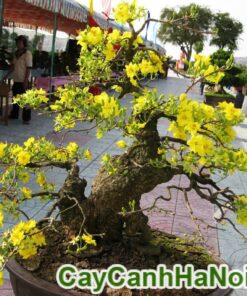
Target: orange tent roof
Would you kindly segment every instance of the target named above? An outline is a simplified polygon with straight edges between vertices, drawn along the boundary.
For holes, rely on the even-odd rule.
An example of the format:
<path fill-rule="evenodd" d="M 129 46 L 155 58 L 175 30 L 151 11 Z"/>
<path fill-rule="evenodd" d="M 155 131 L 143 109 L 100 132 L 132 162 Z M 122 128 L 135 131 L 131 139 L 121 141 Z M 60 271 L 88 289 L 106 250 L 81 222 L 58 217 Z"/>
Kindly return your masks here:
<path fill-rule="evenodd" d="M 5 23 L 12 22 L 31 26 L 36 27 L 45 28 L 49 30 L 53 30 L 53 25 L 54 13 L 55 9 L 53 10 L 48 10 L 44 8 L 37 6 L 34 4 L 27 3 L 27 0 L 4 0 L 4 9 L 3 18 Z M 79 21 L 78 15 L 72 14 L 75 16 L 73 20 L 69 15 L 65 16 L 61 13 L 62 9 L 56 12 L 58 13 L 57 20 L 57 29 L 72 35 L 76 35 L 78 31 L 84 29 L 87 21 L 86 10 L 85 11 L 85 18 L 83 15 L 85 22 Z M 55 0 L 49 0 L 50 2 Z M 36 0 L 37 4 L 39 2 Z"/>

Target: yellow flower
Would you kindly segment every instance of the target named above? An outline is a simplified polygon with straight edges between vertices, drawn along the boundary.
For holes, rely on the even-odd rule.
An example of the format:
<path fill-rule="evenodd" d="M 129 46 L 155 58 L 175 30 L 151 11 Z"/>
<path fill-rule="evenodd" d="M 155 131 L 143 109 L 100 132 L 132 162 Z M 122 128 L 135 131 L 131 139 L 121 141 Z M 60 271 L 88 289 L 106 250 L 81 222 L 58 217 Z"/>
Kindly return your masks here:
<path fill-rule="evenodd" d="M 114 16 L 117 22 L 124 24 L 129 20 L 131 19 L 131 15 L 129 9 L 129 4 L 126 2 L 121 2 L 114 10 Z"/>
<path fill-rule="evenodd" d="M 113 43 L 117 43 L 121 38 L 121 35 L 119 30 L 114 29 L 111 33 L 109 33 L 107 37 L 109 39 L 107 40 Z"/>
<path fill-rule="evenodd" d="M 225 126 L 224 132 L 226 133 L 228 142 L 229 142 L 233 141 L 236 137 L 236 133 L 234 129 L 232 127 L 228 126 L 226 128 Z"/>
<path fill-rule="evenodd" d="M 117 147 L 121 148 L 122 149 L 126 148 L 127 146 L 126 142 L 122 140 L 120 140 L 116 142 Z"/>
<path fill-rule="evenodd" d="M 25 165 L 29 163 L 30 161 L 31 156 L 28 152 L 24 151 L 20 151 L 22 152 L 19 152 L 17 156 L 17 160 L 18 164 L 23 165 Z"/>
<path fill-rule="evenodd" d="M 199 164 L 204 165 L 208 162 L 207 161 L 206 158 L 202 157 L 199 159 Z"/>
<path fill-rule="evenodd" d="M 31 232 L 29 231 L 35 228 L 37 223 L 36 222 L 36 221 L 32 219 L 30 220 L 29 220 L 25 222 L 23 222 L 23 224 L 22 229 L 26 232 Z"/>
<path fill-rule="evenodd" d="M 12 231 L 11 234 L 10 239 L 14 246 L 16 246 L 20 245 L 20 244 L 23 240 L 25 237 L 24 232 L 23 230 L 19 230 L 19 229 L 15 227 Z"/>
<path fill-rule="evenodd" d="M 77 153 L 79 148 L 78 144 L 74 142 L 70 142 L 66 149 L 67 149 L 68 152 L 70 157 L 72 157 L 76 155 Z"/>
<path fill-rule="evenodd" d="M 230 121 L 235 120 L 240 120 L 243 116 L 242 112 L 241 114 L 241 109 L 238 109 L 234 107 L 233 103 L 230 103 L 222 102 L 218 104 L 218 105 L 222 113 L 223 112 L 224 114 L 226 119 Z"/>
<path fill-rule="evenodd" d="M 190 111 L 181 110 L 177 116 L 177 122 L 180 127 L 182 127 L 188 125 L 188 123 L 193 121 L 192 114 Z"/>
<path fill-rule="evenodd" d="M 122 39 L 130 39 L 132 37 L 132 33 L 127 31 L 122 34 Z"/>
<path fill-rule="evenodd" d="M 84 234 L 83 233 L 82 238 L 86 244 L 96 246 L 96 242 L 93 238 L 91 234 Z"/>
<path fill-rule="evenodd" d="M 202 135 L 194 135 L 196 136 L 192 136 L 190 140 L 187 142 L 192 152 L 196 153 L 201 156 L 210 155 L 212 154 L 213 150 L 213 142 L 209 139 L 206 137 Z"/>
<path fill-rule="evenodd" d="M 18 145 L 15 145 L 15 146 L 11 148 L 11 154 L 14 155 L 18 155 L 18 153 L 22 151 L 22 147 Z"/>
<path fill-rule="evenodd" d="M 172 121 L 174 122 L 171 122 L 170 127 L 169 125 L 168 131 L 171 131 L 172 132 L 174 137 L 177 138 L 185 140 L 187 137 L 186 133 L 183 127 L 178 126 L 176 122 Z"/>
<path fill-rule="evenodd" d="M 45 185 L 46 181 L 46 174 L 45 176 L 44 172 L 41 172 L 37 174 L 36 182 L 40 185 L 38 186 L 42 186 L 41 187 Z"/>
<path fill-rule="evenodd" d="M 109 97 L 107 93 L 105 92 L 101 93 L 101 94 L 94 97 L 94 100 L 96 104 L 100 104 L 102 108 L 100 115 L 104 118 L 108 118 L 114 116 L 118 116 L 120 112 L 120 109 L 119 104 L 115 98 L 113 97 Z"/>
<path fill-rule="evenodd" d="M 24 146 L 28 148 L 29 148 L 34 144 L 35 140 L 35 139 L 36 138 L 33 137 L 29 138 L 25 143 L 24 141 Z"/>
<path fill-rule="evenodd" d="M 4 223 L 4 215 L 2 211 L 0 211 L 0 227 L 2 227 Z"/>
<path fill-rule="evenodd" d="M 141 36 L 139 34 L 133 43 L 134 46 L 138 46 L 139 44 L 143 44 L 143 40 Z"/>
<path fill-rule="evenodd" d="M 7 144 L 1 143 L 0 144 L 0 157 L 3 157 L 5 154 L 5 149 L 7 146 Z"/>
<path fill-rule="evenodd" d="M 32 190 L 26 187 L 23 187 L 21 190 L 22 193 L 25 198 L 30 199 L 32 196 Z"/>
<path fill-rule="evenodd" d="M 195 135 L 200 129 L 200 124 L 197 122 L 190 122 L 185 126 L 185 130 L 189 132 L 190 134 Z"/>
<path fill-rule="evenodd" d="M 22 241 L 18 249 L 18 252 L 23 259 L 27 259 L 31 257 L 32 257 L 37 254 L 37 248 L 33 242 L 31 238 L 26 238 L 26 239 Z"/>
<path fill-rule="evenodd" d="M 102 162 L 105 163 L 109 162 L 110 160 L 110 155 L 106 153 L 106 155 L 105 153 L 102 157 Z"/>
<path fill-rule="evenodd" d="M 0 286 L 3 286 L 4 280 L 4 274 L 1 270 L 0 275 Z"/>
<path fill-rule="evenodd" d="M 54 158 L 58 161 L 66 161 L 67 159 L 67 154 L 64 152 L 66 151 L 58 150 L 53 153 Z"/>
<path fill-rule="evenodd" d="M 92 158 L 92 154 L 90 150 L 88 149 L 87 148 L 84 152 L 84 154 L 83 154 L 85 159 L 87 160 L 91 160 Z"/>
<path fill-rule="evenodd" d="M 132 85 L 137 86 L 138 86 L 138 83 L 136 79 L 132 78 L 130 78 L 130 81 Z"/>
<path fill-rule="evenodd" d="M 141 63 L 139 65 L 140 70 L 142 74 L 143 76 L 144 74 L 144 76 L 148 74 L 155 73 L 156 71 L 156 70 L 150 61 L 149 61 L 145 59 L 143 59 Z"/>
<path fill-rule="evenodd" d="M 113 85 L 111 88 L 115 91 L 120 93 L 121 91 L 122 93 L 123 88 L 122 87 L 117 85 Z"/>
<path fill-rule="evenodd" d="M 106 60 L 111 61 L 116 55 L 115 49 L 114 48 L 112 44 L 108 43 L 107 44 L 104 50 L 103 51 L 104 55 L 106 56 Z"/>
<path fill-rule="evenodd" d="M 136 64 L 131 63 L 125 66 L 127 76 L 130 78 L 132 78 L 137 75 L 137 74 L 139 70 L 139 66 Z"/>
<path fill-rule="evenodd" d="M 182 93 L 179 97 L 180 102 L 188 101 L 187 100 L 187 94 L 186 93 Z"/>
<path fill-rule="evenodd" d="M 87 32 L 87 36 L 86 39 L 88 43 L 92 45 L 96 45 L 102 41 L 103 39 L 103 34 L 102 30 L 98 27 L 92 27 L 88 33 Z"/>
<path fill-rule="evenodd" d="M 207 119 L 207 120 L 211 120 L 214 119 L 215 115 L 215 111 L 213 107 L 205 104 L 203 103 L 201 103 L 200 106 L 205 115 Z"/>
<path fill-rule="evenodd" d="M 42 246 L 46 245 L 46 241 L 44 236 L 43 233 L 39 232 L 40 233 L 37 233 L 31 236 L 32 239 L 34 243 L 38 246 Z M 37 230 L 38 232 L 38 229 Z"/>
<path fill-rule="evenodd" d="M 29 182 L 30 178 L 29 173 L 27 172 L 21 172 L 20 174 L 20 178 L 23 183 L 25 184 Z"/>

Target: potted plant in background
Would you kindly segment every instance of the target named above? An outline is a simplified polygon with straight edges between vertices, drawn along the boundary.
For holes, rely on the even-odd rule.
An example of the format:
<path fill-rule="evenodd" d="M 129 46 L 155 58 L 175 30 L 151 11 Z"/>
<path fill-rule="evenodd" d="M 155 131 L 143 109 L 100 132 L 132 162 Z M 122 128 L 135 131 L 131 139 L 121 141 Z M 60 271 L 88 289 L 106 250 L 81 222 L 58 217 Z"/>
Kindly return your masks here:
<path fill-rule="evenodd" d="M 237 90 L 242 89 L 242 87 L 246 85 L 247 81 L 247 75 L 246 68 L 242 66 L 237 65 L 233 62 L 232 65 L 225 70 L 225 74 L 218 84 L 210 83 L 205 83 L 208 84 L 208 89 L 205 93 L 205 102 L 210 105 L 215 106 L 219 103 L 224 101 L 235 104 L 235 96 L 227 92 L 227 88 L 234 86 L 233 87 Z M 231 60 L 232 52 L 220 49 L 210 56 L 213 65 L 217 65 L 219 67 L 224 67 L 227 62 Z"/>
<path fill-rule="evenodd" d="M 76 264 L 80 268 L 106 268 L 113 263 L 122 263 L 128 268 L 155 268 L 160 263 L 165 263 L 171 266 L 176 263 L 191 263 L 197 268 L 206 269 L 209 263 L 219 263 L 218 259 L 197 243 L 156 231 L 152 231 L 148 225 L 148 219 L 140 205 L 141 195 L 150 191 L 159 184 L 169 182 L 174 176 L 183 175 L 188 179 L 188 187 L 175 187 L 184 193 L 185 202 L 190 206 L 188 197 L 191 190 L 196 190 L 198 196 L 219 208 L 222 213 L 219 221 L 225 221 L 225 207 L 237 214 L 239 223 L 246 224 L 247 196 L 237 195 L 228 188 L 219 188 L 210 175 L 217 172 L 224 175 L 237 170 L 247 171 L 247 153 L 243 150 L 232 147 L 231 143 L 234 138 L 233 126 L 243 121 L 243 116 L 240 111 L 225 103 L 215 109 L 205 104 L 192 101 L 185 92 L 179 96 L 159 94 L 155 89 L 142 88 L 139 83 L 143 76 L 163 72 L 163 61 L 153 49 L 142 47 L 141 30 L 135 31 L 133 22 L 148 15 L 146 10 L 134 2 L 121 2 L 114 11 L 116 20 L 121 23 L 130 25 L 132 32 L 105 32 L 98 28 L 88 28 L 79 34 L 78 41 L 81 47 L 79 62 L 81 79 L 79 83 L 58 89 L 55 102 L 51 103 L 48 110 L 54 112 L 55 130 L 58 132 L 64 129 L 76 129 L 76 123 L 87 121 L 94 123 L 96 130 L 96 137 L 100 140 L 110 130 L 117 129 L 121 131 L 123 138 L 116 143 L 124 152 L 120 155 L 111 156 L 106 153 L 102 159 L 102 167 L 95 178 L 90 195 L 85 197 L 86 180 L 80 175 L 79 159 L 90 160 L 93 154 L 85 147 L 81 147 L 72 142 L 65 146 L 57 147 L 45 138 L 30 138 L 21 145 L 14 143 L 0 143 L 0 154 L 2 175 L 0 181 L 1 204 L 0 211 L 0 223 L 3 224 L 6 216 L 22 219 L 9 230 L 5 230 L 1 238 L 0 253 L 0 260 L 2 268 L 7 264 L 9 258 L 15 257 L 15 261 L 9 261 L 8 265 L 14 290 L 16 296 L 71 295 L 82 295 L 77 291 L 64 291 L 56 285 L 56 271 L 64 263 Z M 95 96 L 88 90 L 91 85 L 109 83 L 113 64 L 118 60 L 120 50 L 125 69 L 117 80 L 111 79 L 112 88 L 120 94 L 110 95 L 104 92 Z M 34 199 L 51 203 L 51 210 L 39 221 L 31 220 L 23 210 L 22 204 L 32 202 Z M 16 102 L 21 106 L 37 108 L 48 101 L 44 90 L 28 90 L 25 94 L 16 98 Z M 194 64 L 194 73 L 199 73 L 211 81 L 218 81 L 223 74 L 217 66 L 212 66 L 207 57 L 200 58 L 200 62 Z M 52 168 L 66 171 L 66 178 L 61 188 L 50 182 L 48 175 Z M 157 127 L 160 118 L 168 118 L 170 135 L 160 136 Z M 131 114 L 121 105 L 119 99 L 125 94 L 132 94 Z M 167 196 L 154 198 L 151 208 L 155 208 L 159 199 L 170 200 L 172 196 L 172 186 L 167 186 Z M 198 295 L 198 291 L 182 289 L 183 295 Z M 34 180 L 39 188 L 34 191 L 31 184 Z M 113 44 L 121 44 L 120 48 L 116 51 Z M 206 295 L 212 291 L 199 291 Z M 106 287 L 103 293 L 110 295 Z M 129 145 L 125 138 L 131 138 Z M 161 290 L 159 296 L 167 291 Z M 222 203 L 222 197 L 227 201 Z"/>

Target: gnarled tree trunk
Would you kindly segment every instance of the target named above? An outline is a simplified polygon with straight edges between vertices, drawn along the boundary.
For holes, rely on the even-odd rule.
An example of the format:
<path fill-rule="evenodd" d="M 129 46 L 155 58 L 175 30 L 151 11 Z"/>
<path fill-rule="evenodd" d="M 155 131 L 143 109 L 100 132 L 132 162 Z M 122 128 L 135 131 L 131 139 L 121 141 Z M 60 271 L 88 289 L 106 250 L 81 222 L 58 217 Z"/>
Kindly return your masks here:
<path fill-rule="evenodd" d="M 137 234 L 142 235 L 143 238 L 147 238 L 149 233 L 148 218 L 144 215 L 140 209 L 140 201 L 142 194 L 150 191 L 159 184 L 167 182 L 173 177 L 175 173 L 170 167 L 164 168 L 156 168 L 150 164 L 150 160 L 157 158 L 157 150 L 159 146 L 159 137 L 157 129 L 157 120 L 152 120 L 138 135 L 138 144 L 134 144 L 126 153 L 120 156 L 116 156 L 111 160 L 117 165 L 118 173 L 110 175 L 104 167 L 99 171 L 94 181 L 90 197 L 87 200 L 84 195 L 85 182 L 80 179 L 78 168 L 70 173 L 61 192 L 61 201 L 60 210 L 64 210 L 75 203 L 74 199 L 78 200 L 78 203 L 85 213 L 86 219 L 85 226 L 88 231 L 92 233 L 103 233 L 106 240 L 114 241 L 122 239 L 123 228 L 127 235 L 133 236 Z M 66 224 L 72 225 L 78 230 L 82 216 L 77 206 L 71 209 L 66 211 L 62 214 L 62 221 Z M 135 200 L 135 213 L 125 216 L 121 215 L 122 208 L 130 211 L 129 202 Z"/>

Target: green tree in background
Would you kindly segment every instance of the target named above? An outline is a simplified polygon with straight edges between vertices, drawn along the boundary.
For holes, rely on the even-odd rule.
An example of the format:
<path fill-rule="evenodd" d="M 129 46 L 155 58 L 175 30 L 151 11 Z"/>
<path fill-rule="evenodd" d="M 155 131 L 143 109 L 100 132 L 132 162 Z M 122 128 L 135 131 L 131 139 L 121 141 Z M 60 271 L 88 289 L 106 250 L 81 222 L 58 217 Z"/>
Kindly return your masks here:
<path fill-rule="evenodd" d="M 228 49 L 231 51 L 237 49 L 237 41 L 239 37 L 239 36 L 243 31 L 243 27 L 242 23 L 230 17 L 229 13 L 217 13 L 214 17 L 214 25 L 217 31 L 217 34 L 213 36 L 210 42 L 211 45 L 215 45 L 221 49 Z"/>
<path fill-rule="evenodd" d="M 171 22 L 164 22 L 161 26 L 159 32 L 159 37 L 164 43 L 168 42 L 181 47 L 182 46 L 185 48 L 188 60 L 192 59 L 191 58 L 193 47 L 196 44 L 204 43 L 206 37 L 204 33 L 210 29 L 212 23 L 213 17 L 211 10 L 205 7 L 200 6 L 195 4 L 191 4 L 186 6 L 182 6 L 178 9 L 174 8 L 164 8 L 161 13 L 161 20 L 171 20 Z"/>
<path fill-rule="evenodd" d="M 203 41 L 200 41 L 196 42 L 193 46 L 193 50 L 198 54 L 202 52 L 204 48 L 204 42 Z"/>

